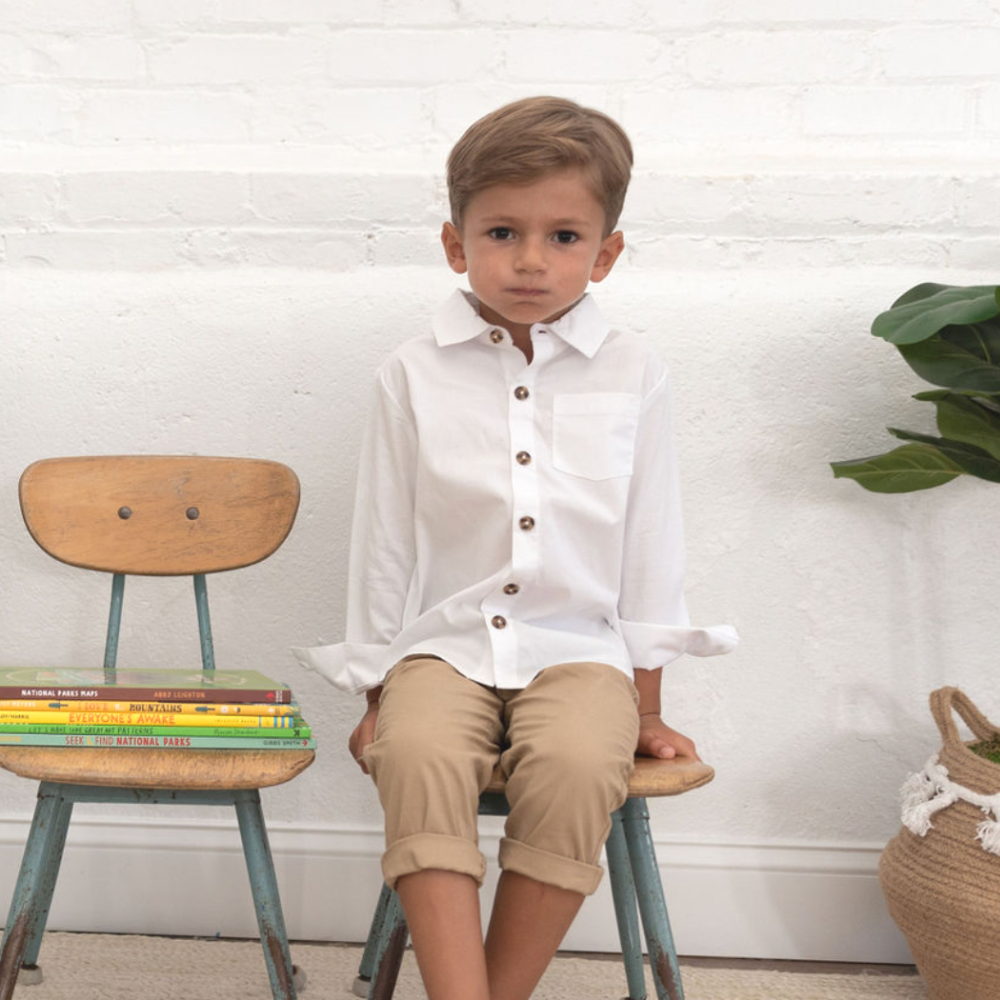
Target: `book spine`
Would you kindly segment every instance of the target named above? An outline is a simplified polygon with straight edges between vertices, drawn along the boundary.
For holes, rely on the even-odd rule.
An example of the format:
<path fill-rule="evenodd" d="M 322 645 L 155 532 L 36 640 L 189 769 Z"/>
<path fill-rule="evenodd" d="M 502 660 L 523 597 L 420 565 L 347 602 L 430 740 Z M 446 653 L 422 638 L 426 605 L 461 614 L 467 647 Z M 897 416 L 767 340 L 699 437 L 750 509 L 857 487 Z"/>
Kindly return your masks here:
<path fill-rule="evenodd" d="M 264 716 L 238 715 L 234 716 L 194 715 L 179 716 L 150 713 L 108 712 L 74 712 L 44 711 L 0 712 L 0 724 L 56 724 L 63 725 L 172 726 L 176 725 L 258 729 L 294 728 L 295 724 L 301 724 L 296 716 Z"/>
<path fill-rule="evenodd" d="M 16 700 L 0 700 L 0 712 L 13 711 L 109 712 L 135 712 L 164 714 L 251 715 L 267 715 L 282 716 L 299 714 L 298 704 L 275 705 L 259 703 L 234 704 L 228 703 L 206 704 L 143 701 L 139 702 L 117 700 L 109 701 L 30 699 Z"/>
<path fill-rule="evenodd" d="M 179 726 L 112 726 L 74 725 L 26 723 L 22 724 L 0 723 L 0 734 L 93 735 L 172 736 L 224 737 L 244 740 L 249 739 L 260 739 L 260 730 L 245 728 L 199 726 L 195 727 Z M 269 733 L 267 738 L 296 739 L 311 737 L 311 727 L 303 724 L 295 727 L 278 729 Z"/>
<path fill-rule="evenodd" d="M 275 749 L 314 749 L 317 743 L 313 737 L 295 740 L 260 737 L 248 739 L 225 737 L 209 737 L 169 735 L 161 736 L 115 736 L 26 733 L 22 734 L 0 733 L 0 746 L 44 746 L 100 748 L 135 748 L 142 747 L 168 749 Z"/>
<path fill-rule="evenodd" d="M 168 688 L 132 687 L 125 685 L 97 685 L 90 687 L 43 688 L 38 686 L 12 685 L 0 685 L 0 700 L 50 699 L 55 700 L 106 700 L 146 702 L 150 701 L 205 704 L 217 704 L 221 703 L 242 704 L 257 702 L 268 704 L 289 704 L 291 700 L 291 688 L 250 689 L 236 688 Z"/>

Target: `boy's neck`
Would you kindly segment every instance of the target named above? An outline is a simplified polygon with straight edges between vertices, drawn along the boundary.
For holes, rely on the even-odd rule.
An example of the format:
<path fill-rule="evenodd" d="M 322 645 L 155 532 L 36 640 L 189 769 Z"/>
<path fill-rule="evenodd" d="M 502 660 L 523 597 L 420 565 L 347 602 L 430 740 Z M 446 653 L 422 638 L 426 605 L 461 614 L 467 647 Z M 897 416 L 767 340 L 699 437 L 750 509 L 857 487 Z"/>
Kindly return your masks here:
<path fill-rule="evenodd" d="M 515 346 L 525 355 L 527 363 L 530 364 L 533 358 L 533 345 L 531 337 L 530 328 L 522 325 L 509 324 L 507 327 L 509 333 Z"/>

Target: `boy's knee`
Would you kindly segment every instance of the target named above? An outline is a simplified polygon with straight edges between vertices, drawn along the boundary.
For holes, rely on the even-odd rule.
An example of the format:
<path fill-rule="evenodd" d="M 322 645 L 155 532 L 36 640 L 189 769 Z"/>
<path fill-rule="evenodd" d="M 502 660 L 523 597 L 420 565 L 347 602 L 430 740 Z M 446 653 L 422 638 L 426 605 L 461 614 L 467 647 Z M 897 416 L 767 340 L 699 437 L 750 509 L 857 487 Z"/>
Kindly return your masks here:
<path fill-rule="evenodd" d="M 565 809 L 570 816 L 581 808 L 612 811 L 620 806 L 627 793 L 628 781 L 633 765 L 632 754 L 620 758 L 582 750 L 574 752 L 570 748 L 549 754 L 521 759 L 508 778 L 508 796 L 513 803 L 520 801 L 537 803 L 544 807 Z"/>
<path fill-rule="evenodd" d="M 489 780 L 494 766 L 488 756 L 465 748 L 439 734 L 424 733 L 413 737 L 403 733 L 382 736 L 370 745 L 366 753 L 366 760 L 377 786 L 385 779 L 411 789 L 419 787 L 447 787 L 477 795 Z"/>

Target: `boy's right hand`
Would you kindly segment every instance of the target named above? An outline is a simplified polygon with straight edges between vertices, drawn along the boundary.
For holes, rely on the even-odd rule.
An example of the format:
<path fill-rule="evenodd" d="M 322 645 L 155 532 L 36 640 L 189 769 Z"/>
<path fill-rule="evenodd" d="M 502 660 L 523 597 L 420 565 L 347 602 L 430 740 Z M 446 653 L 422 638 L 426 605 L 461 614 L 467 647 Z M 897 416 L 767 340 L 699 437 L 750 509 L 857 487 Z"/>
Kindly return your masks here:
<path fill-rule="evenodd" d="M 353 731 L 349 739 L 349 749 L 352 755 L 365 774 L 369 773 L 362 756 L 366 748 L 374 739 L 375 729 L 379 708 L 379 704 L 377 700 L 368 704 L 365 714 L 359 724 Z"/>

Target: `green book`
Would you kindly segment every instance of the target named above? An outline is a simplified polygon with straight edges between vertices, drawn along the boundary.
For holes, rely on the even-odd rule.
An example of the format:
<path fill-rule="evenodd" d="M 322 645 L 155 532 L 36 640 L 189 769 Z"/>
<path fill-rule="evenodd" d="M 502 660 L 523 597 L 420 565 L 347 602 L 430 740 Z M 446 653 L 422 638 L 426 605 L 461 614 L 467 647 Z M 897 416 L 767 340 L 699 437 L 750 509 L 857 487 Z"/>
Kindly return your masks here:
<path fill-rule="evenodd" d="M 156 736 L 47 734 L 27 732 L 23 733 L 0 733 L 0 746 L 37 746 L 91 748 L 126 748 L 197 749 L 288 750 L 315 749 L 316 741 L 312 737 L 301 739 L 283 739 L 279 737 L 209 737 L 197 736 L 183 737 L 172 734 Z"/>
<path fill-rule="evenodd" d="M 176 736 L 230 738 L 245 740 L 262 738 L 262 730 L 254 727 L 122 725 L 50 724 L 29 722 L 21 724 L 13 723 L 0 723 L 0 734 L 151 736 Z M 265 730 L 268 738 L 289 739 L 301 739 L 311 737 L 311 727 L 303 723 L 298 726 Z"/>

